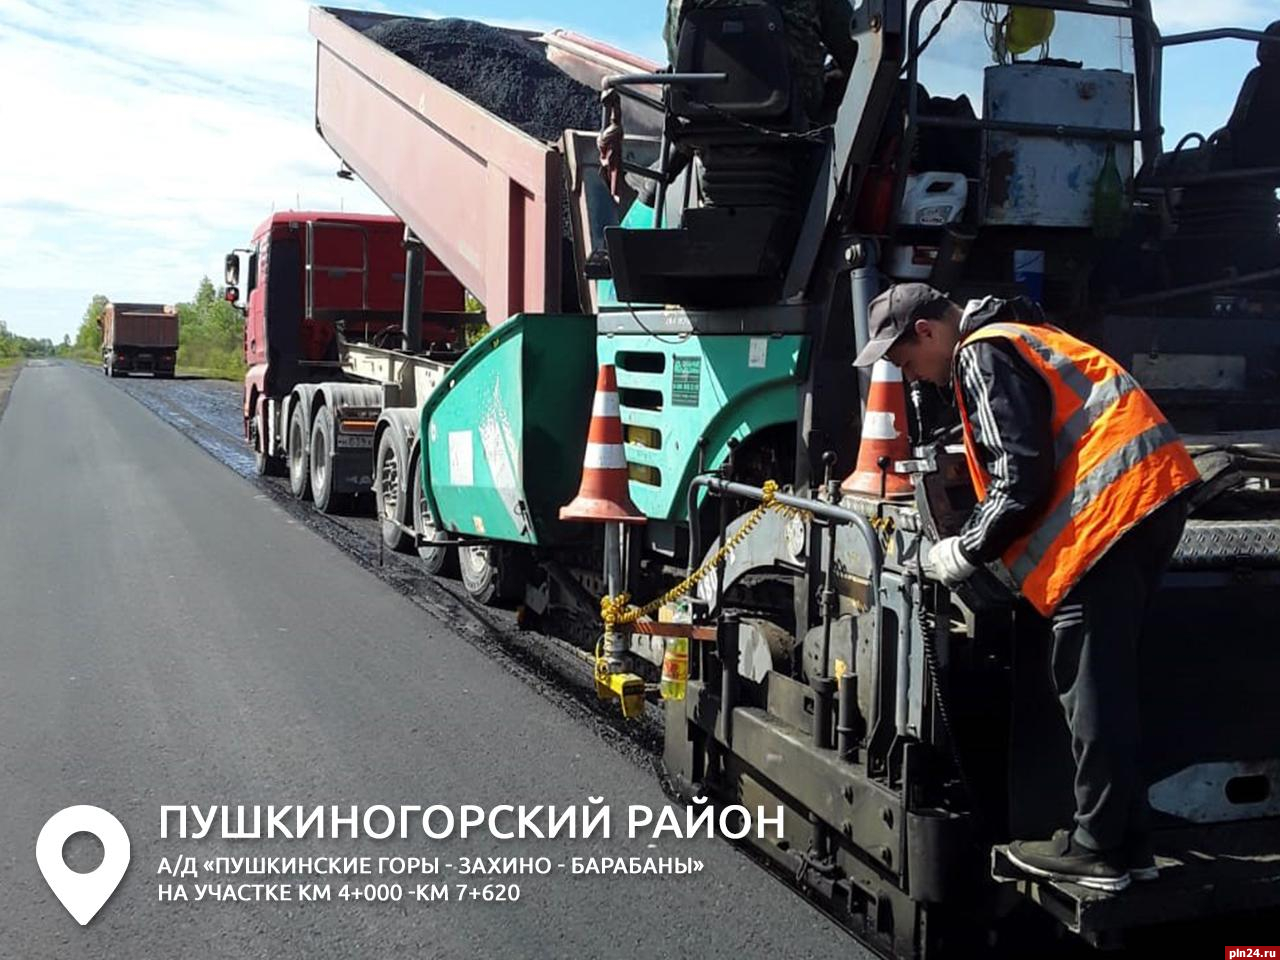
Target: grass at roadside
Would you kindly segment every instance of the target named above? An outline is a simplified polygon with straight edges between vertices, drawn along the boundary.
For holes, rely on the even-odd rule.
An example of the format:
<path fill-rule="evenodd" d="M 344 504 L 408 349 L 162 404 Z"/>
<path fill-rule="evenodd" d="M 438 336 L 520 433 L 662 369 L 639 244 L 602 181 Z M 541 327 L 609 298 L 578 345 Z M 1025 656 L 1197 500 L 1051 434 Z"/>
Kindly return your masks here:
<path fill-rule="evenodd" d="M 184 364 L 178 364 L 176 372 L 178 376 L 207 379 L 215 379 L 239 383 L 244 379 L 245 369 L 240 365 L 221 367 L 191 366 Z M 90 355 L 74 354 L 68 355 L 68 359 L 72 359 L 88 366 L 101 367 L 101 359 Z M 0 359 L 0 368 L 6 364 Z"/>
<path fill-rule="evenodd" d="M 26 358 L 14 356 L 16 357 L 0 357 L 0 369 L 11 367 L 20 363 Z"/>
<path fill-rule="evenodd" d="M 192 367 L 181 365 L 176 369 L 179 376 L 223 380 L 231 382 L 241 382 L 244 377 L 244 370 L 240 368 L 218 368 Z"/>
<path fill-rule="evenodd" d="M 235 381 L 242 380 L 246 370 L 243 360 L 243 326 L 233 330 L 224 329 L 216 325 L 188 324 L 182 333 L 177 359 L 179 374 Z"/>

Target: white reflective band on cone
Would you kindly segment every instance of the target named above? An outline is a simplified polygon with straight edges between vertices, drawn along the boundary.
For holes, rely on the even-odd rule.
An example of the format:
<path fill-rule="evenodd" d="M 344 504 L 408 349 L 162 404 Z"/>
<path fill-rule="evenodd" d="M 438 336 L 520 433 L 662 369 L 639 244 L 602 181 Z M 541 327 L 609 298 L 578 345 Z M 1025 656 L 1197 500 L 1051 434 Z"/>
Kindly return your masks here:
<path fill-rule="evenodd" d="M 900 383 L 903 379 L 901 369 L 886 359 L 880 359 L 872 366 L 872 382 L 896 382 Z"/>
<path fill-rule="evenodd" d="M 872 440 L 889 441 L 898 439 L 899 433 L 896 427 L 895 414 L 891 412 L 866 411 L 862 433 L 862 440 Z"/>
<path fill-rule="evenodd" d="M 595 394 L 592 410 L 592 417 L 620 417 L 618 394 L 614 392 L 600 392 Z"/>
<path fill-rule="evenodd" d="M 622 445 L 616 444 L 605 444 L 587 443 L 584 459 L 584 467 L 596 469 L 626 469 L 627 463 Z"/>

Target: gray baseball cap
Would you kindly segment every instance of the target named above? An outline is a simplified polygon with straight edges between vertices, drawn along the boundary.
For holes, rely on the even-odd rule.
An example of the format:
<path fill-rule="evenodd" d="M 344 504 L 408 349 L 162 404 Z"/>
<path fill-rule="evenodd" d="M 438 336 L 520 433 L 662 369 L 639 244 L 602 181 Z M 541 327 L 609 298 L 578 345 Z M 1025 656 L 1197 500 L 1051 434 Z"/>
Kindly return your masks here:
<path fill-rule="evenodd" d="M 882 358 L 893 345 L 912 325 L 926 305 L 947 299 L 946 295 L 927 284 L 911 282 L 894 285 L 871 301 L 869 308 L 869 330 L 870 338 L 854 362 L 855 367 L 869 367 Z"/>

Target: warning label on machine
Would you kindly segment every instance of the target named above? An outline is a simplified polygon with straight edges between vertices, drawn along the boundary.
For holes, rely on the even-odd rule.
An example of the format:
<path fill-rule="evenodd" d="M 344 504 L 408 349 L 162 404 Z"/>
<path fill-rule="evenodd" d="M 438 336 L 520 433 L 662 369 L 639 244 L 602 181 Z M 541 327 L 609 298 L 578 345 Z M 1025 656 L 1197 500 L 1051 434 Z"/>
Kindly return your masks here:
<path fill-rule="evenodd" d="M 673 406 L 698 406 L 700 395 L 701 356 L 684 357 L 674 356 L 671 394 Z"/>

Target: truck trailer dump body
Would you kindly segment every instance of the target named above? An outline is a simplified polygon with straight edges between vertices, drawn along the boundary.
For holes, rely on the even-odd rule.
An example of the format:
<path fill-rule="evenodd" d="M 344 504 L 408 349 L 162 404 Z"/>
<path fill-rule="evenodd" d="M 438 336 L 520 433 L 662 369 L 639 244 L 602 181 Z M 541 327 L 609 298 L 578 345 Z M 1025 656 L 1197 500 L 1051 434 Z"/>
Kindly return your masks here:
<path fill-rule="evenodd" d="M 493 323 L 520 312 L 555 312 L 561 308 L 564 168 L 558 144 L 541 141 L 490 112 L 372 40 L 365 32 L 382 23 L 410 18 L 332 8 L 312 8 L 310 28 L 318 42 L 316 101 L 317 130 L 342 160 L 402 219 L 458 280 L 484 304 Z M 506 30 L 508 36 L 555 53 L 549 59 L 582 82 L 624 66 L 637 71 L 653 68 L 651 63 L 568 33 L 540 39 L 532 32 Z"/>
<path fill-rule="evenodd" d="M 152 373 L 157 376 L 172 376 L 175 370 L 179 336 L 179 322 L 176 309 L 173 305 L 138 303 L 108 302 L 102 317 L 103 371 L 110 376 L 139 371 Z"/>

